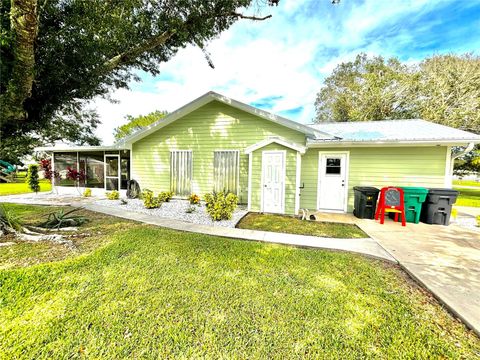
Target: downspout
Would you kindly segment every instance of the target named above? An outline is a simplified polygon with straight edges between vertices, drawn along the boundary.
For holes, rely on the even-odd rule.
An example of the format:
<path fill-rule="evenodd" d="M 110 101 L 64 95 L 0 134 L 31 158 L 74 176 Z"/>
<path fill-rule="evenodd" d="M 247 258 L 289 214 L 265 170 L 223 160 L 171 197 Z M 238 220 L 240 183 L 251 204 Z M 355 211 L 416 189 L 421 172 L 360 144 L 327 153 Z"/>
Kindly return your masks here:
<path fill-rule="evenodd" d="M 472 151 L 475 145 L 473 142 L 471 142 L 462 150 L 455 154 L 452 154 L 450 164 L 450 175 L 449 173 L 450 178 L 453 178 L 454 160 Z M 451 185 L 451 180 L 450 183 Z"/>

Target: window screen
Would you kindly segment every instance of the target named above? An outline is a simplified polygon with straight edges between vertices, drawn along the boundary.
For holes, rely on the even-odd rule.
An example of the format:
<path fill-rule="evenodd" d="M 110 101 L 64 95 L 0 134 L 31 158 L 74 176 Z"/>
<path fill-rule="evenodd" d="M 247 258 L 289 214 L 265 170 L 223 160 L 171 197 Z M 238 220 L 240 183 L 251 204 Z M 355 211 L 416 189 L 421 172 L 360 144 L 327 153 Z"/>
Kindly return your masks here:
<path fill-rule="evenodd" d="M 222 191 L 231 192 L 237 195 L 238 191 L 239 163 L 239 151 L 226 150 L 224 151 L 214 151 L 214 191 Z"/>
<path fill-rule="evenodd" d="M 184 196 L 188 196 L 191 194 L 191 190 L 192 170 L 193 166 L 192 159 L 192 151 L 171 151 L 170 170 L 170 177 L 171 190 L 175 195 Z"/>
<path fill-rule="evenodd" d="M 327 158 L 326 161 L 326 174 L 341 174 L 341 159 L 339 158 Z"/>

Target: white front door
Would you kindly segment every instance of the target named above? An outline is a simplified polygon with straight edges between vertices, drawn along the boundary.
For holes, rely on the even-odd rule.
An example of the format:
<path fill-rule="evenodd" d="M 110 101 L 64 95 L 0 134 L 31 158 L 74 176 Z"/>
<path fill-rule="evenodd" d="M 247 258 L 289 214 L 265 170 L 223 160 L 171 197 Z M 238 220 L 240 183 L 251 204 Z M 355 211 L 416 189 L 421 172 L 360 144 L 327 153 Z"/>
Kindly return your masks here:
<path fill-rule="evenodd" d="M 318 210 L 337 211 L 346 211 L 347 184 L 346 183 L 347 177 L 347 154 L 343 153 L 331 153 L 327 154 L 320 154 L 319 167 Z"/>
<path fill-rule="evenodd" d="M 262 211 L 272 213 L 284 213 L 284 202 L 285 180 L 285 151 L 264 151 L 262 154 L 262 187 L 263 191 L 262 196 Z"/>

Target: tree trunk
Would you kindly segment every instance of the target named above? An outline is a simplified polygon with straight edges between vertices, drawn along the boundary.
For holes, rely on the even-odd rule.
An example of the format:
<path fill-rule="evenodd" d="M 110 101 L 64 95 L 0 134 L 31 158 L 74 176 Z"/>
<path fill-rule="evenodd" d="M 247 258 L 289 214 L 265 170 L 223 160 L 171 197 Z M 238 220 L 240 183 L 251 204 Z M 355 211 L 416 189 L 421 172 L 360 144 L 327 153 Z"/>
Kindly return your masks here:
<path fill-rule="evenodd" d="M 12 70 L 12 74 L 5 93 L 2 97 L 3 116 L 8 120 L 26 120 L 26 113 L 23 105 L 25 100 L 31 96 L 33 82 L 35 77 L 35 55 L 34 50 L 38 32 L 37 0 L 11 0 L 10 21 L 11 31 L 13 35 L 14 62 Z"/>

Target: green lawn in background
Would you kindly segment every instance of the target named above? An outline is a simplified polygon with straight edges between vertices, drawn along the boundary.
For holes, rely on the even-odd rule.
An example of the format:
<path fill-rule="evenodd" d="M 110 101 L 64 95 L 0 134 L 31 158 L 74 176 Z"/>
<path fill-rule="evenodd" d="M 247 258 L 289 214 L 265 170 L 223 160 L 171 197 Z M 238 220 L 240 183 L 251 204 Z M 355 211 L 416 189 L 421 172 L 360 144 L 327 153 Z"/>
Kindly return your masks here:
<path fill-rule="evenodd" d="M 301 220 L 297 218 L 280 215 L 267 214 L 249 213 L 238 223 L 237 227 L 244 229 L 259 230 L 294 234 L 336 238 L 367 238 L 368 236 L 359 228 L 355 225 Z"/>
<path fill-rule="evenodd" d="M 11 183 L 0 183 L 0 196 L 5 195 L 10 195 L 26 193 L 32 193 L 28 186 L 25 182 L 13 182 Z M 51 191 L 51 186 L 50 181 L 46 180 L 40 180 L 40 191 L 43 192 L 47 191 Z"/>
<path fill-rule="evenodd" d="M 460 206 L 480 207 L 480 188 L 478 189 L 467 189 L 459 187 L 454 187 L 454 189 L 459 191 L 459 195 L 455 204 L 455 205 Z"/>
<path fill-rule="evenodd" d="M 453 180 L 453 185 L 464 186 L 473 186 L 480 187 L 480 182 L 475 181 L 471 180 Z"/>
<path fill-rule="evenodd" d="M 44 244 L 41 250 L 29 243 L 0 248 L 0 254 L 12 253 L 31 247 L 27 263 L 18 255 L 16 264 L 0 271 L 0 353 L 5 358 L 30 358 L 41 359 L 64 358 L 260 358 L 297 359 L 310 358 L 342 359 L 377 358 L 387 359 L 474 358 L 480 353 L 480 340 L 449 315 L 427 292 L 416 285 L 396 266 L 353 254 L 291 247 L 181 232 L 135 223 L 82 210 L 91 219 L 80 231 L 83 236 L 73 239 L 80 249 L 69 254 L 53 249 L 59 245 Z M 34 224 L 53 208 L 11 205 L 30 223 Z M 0 256 L 0 264 L 11 261 L 9 257 Z M 32 266 L 32 258 L 37 257 L 40 264 Z M 42 257 L 50 246 L 50 256 Z"/>

